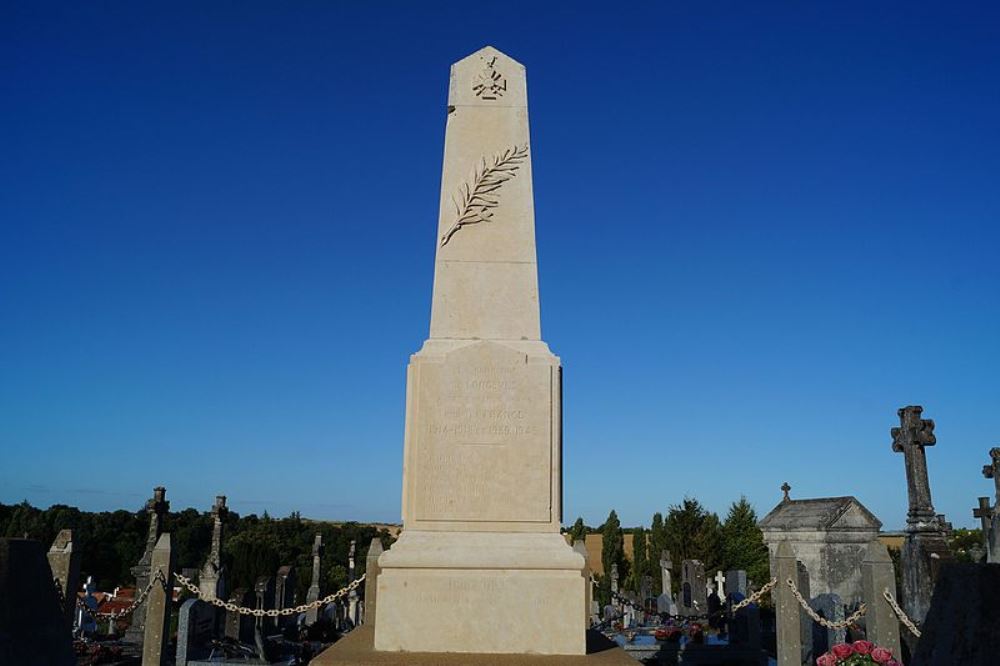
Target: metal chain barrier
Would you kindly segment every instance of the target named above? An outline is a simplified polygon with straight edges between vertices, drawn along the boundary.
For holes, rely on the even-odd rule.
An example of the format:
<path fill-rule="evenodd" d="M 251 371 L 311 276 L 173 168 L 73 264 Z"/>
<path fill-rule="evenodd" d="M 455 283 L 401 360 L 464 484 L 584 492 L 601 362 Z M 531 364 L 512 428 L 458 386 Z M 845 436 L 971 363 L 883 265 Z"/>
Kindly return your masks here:
<path fill-rule="evenodd" d="M 855 624 L 867 611 L 867 607 L 863 602 L 859 605 L 858 609 L 844 620 L 839 622 L 833 622 L 826 619 L 819 615 L 808 603 L 799 591 L 793 580 L 789 577 L 786 582 L 798 602 L 812 620 L 824 627 L 835 630 L 845 629 L 850 626 Z"/>
<path fill-rule="evenodd" d="M 907 615 L 903 609 L 899 605 L 887 587 L 882 594 L 902 624 L 917 638 L 921 638 L 921 632 L 913 621 Z"/>
<path fill-rule="evenodd" d="M 772 578 L 768 583 L 761 587 L 761 589 L 755 592 L 740 602 L 734 604 L 730 610 L 730 612 L 734 613 L 752 604 L 756 603 L 774 588 L 778 581 L 778 578 Z"/>
<path fill-rule="evenodd" d="M 95 619 L 109 619 L 116 620 L 132 613 L 141 605 L 153 588 L 158 582 L 166 589 L 168 585 L 162 570 L 157 570 L 156 574 L 152 576 L 150 582 L 128 607 L 120 611 L 108 613 L 91 610 L 82 600 L 77 599 L 76 607 Z"/>
<path fill-rule="evenodd" d="M 265 610 L 238 606 L 237 604 L 215 598 L 202 600 L 220 608 L 243 615 L 251 615 L 255 617 L 274 617 L 294 615 L 318 608 L 331 603 L 357 589 L 365 579 L 367 574 L 360 577 L 342 589 L 314 602 L 280 610 L 274 609 Z M 186 589 L 200 598 L 200 589 L 184 576 L 178 573 L 174 573 L 174 578 Z"/>

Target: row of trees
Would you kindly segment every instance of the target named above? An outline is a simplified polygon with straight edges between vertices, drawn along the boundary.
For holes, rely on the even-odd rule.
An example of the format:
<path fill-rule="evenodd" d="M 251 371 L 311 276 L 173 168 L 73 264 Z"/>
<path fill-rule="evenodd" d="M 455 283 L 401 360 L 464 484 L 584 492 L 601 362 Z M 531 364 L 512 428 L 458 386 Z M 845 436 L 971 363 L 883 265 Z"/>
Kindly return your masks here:
<path fill-rule="evenodd" d="M 252 514 L 245 516 L 230 511 L 224 525 L 225 539 L 223 554 L 229 589 L 252 588 L 257 577 L 274 574 L 280 565 L 295 565 L 298 598 L 303 600 L 311 580 L 313 543 L 315 533 L 323 536 L 324 552 L 321 562 L 321 593 L 326 595 L 347 583 L 348 552 L 351 540 L 356 540 L 356 574 L 364 573 L 366 552 L 373 537 L 379 537 L 385 548 L 393 541 L 389 533 L 373 526 L 350 522 L 338 524 L 305 520 L 298 513 L 279 519 Z M 74 529 L 75 547 L 82 549 L 81 569 L 83 576 L 93 576 L 99 589 L 106 590 L 135 583 L 129 569 L 142 557 L 150 522 L 145 511 L 84 512 L 75 507 L 56 505 L 43 510 L 23 502 L 16 505 L 0 505 L 0 535 L 10 537 L 28 537 L 49 545 L 61 529 Z M 167 513 L 163 531 L 169 531 L 179 568 L 200 568 L 207 558 L 211 544 L 213 521 L 211 514 L 189 509 Z"/>
<path fill-rule="evenodd" d="M 769 579 L 768 552 L 757 524 L 756 512 L 744 496 L 731 505 L 724 522 L 715 513 L 707 511 L 696 499 L 686 498 L 679 504 L 670 506 L 665 517 L 659 511 L 653 515 L 650 527 L 622 528 L 616 512 L 612 510 L 604 524 L 596 529 L 589 528 L 579 518 L 569 532 L 574 541 L 585 537 L 586 533 L 602 533 L 602 566 L 606 575 L 599 578 L 598 596 L 603 605 L 610 597 L 610 569 L 617 563 L 622 588 L 639 592 L 642 576 L 651 576 L 654 594 L 661 593 L 660 556 L 665 549 L 671 554 L 674 592 L 679 584 L 679 576 L 682 559 L 696 559 L 701 561 L 709 575 L 717 570 L 745 569 L 750 579 L 759 583 Z M 633 557 L 630 561 L 625 555 L 624 538 L 625 532 L 633 535 Z"/>

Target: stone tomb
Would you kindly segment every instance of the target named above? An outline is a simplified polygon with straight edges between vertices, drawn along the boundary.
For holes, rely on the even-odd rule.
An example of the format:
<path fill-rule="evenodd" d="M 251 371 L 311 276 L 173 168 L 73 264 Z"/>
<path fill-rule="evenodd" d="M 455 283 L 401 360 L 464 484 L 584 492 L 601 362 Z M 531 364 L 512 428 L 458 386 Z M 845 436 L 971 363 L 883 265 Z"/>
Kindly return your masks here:
<path fill-rule="evenodd" d="M 586 585 L 583 559 L 561 536 L 561 363 L 541 340 L 525 72 L 522 65 L 488 46 L 452 66 L 429 340 L 411 358 L 407 373 L 406 424 L 404 440 L 403 529 L 397 542 L 379 558 L 374 648 L 382 651 L 585 654 Z"/>

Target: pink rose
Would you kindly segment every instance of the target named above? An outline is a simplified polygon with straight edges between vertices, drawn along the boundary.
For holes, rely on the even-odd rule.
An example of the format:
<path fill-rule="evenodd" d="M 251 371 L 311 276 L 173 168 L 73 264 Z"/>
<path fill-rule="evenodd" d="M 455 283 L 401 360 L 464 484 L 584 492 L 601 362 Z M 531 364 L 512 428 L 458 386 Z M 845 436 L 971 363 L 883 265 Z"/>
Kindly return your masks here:
<path fill-rule="evenodd" d="M 902 664 L 896 660 L 894 659 L 890 659 L 886 664 L 886 666 L 902 666 Z"/>
<path fill-rule="evenodd" d="M 824 654 L 817 658 L 816 662 L 816 666 L 836 666 L 837 661 L 836 657 L 832 654 L 828 652 Z"/>
<path fill-rule="evenodd" d="M 874 647 L 871 652 L 870 655 L 875 662 L 879 664 L 886 664 L 891 661 L 893 661 L 892 653 L 887 649 L 880 647 Z"/>
<path fill-rule="evenodd" d="M 831 652 L 836 658 L 841 659 L 845 658 L 851 655 L 854 651 L 851 645 L 841 643 L 833 646 L 832 645 Z"/>
<path fill-rule="evenodd" d="M 867 655 L 870 654 L 875 644 L 865 640 L 858 640 L 853 643 L 852 647 L 855 653 L 863 655 Z"/>

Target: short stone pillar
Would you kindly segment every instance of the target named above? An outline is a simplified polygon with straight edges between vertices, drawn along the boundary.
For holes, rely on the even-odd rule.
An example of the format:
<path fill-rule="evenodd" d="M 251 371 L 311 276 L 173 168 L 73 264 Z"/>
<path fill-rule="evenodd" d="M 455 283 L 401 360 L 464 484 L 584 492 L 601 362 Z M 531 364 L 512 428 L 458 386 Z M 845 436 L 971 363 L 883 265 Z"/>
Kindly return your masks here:
<path fill-rule="evenodd" d="M 791 588 L 787 583 L 788 579 L 797 582 L 798 578 L 797 560 L 788 541 L 782 541 L 778 546 L 774 559 L 775 575 L 777 582 L 773 592 L 776 612 L 777 647 L 777 666 L 802 666 L 802 651 L 801 610 Z"/>
<path fill-rule="evenodd" d="M 82 553 L 79 544 L 74 543 L 74 535 L 73 530 L 63 529 L 58 534 L 48 552 L 47 557 L 54 578 L 57 582 L 62 595 L 63 611 L 70 626 L 72 626 L 76 611 L 77 591 L 80 585 L 80 562 Z"/>
<path fill-rule="evenodd" d="M 364 622 L 370 624 L 375 624 L 377 598 L 377 581 L 380 571 L 379 558 L 383 552 L 383 547 L 379 537 L 373 537 L 370 544 L 366 558 L 366 568 L 364 592 Z"/>
<path fill-rule="evenodd" d="M 899 622 L 894 612 L 882 593 L 887 590 L 897 597 L 894 567 L 886 546 L 876 539 L 869 543 L 861 568 L 864 599 L 867 606 L 866 625 L 868 640 L 891 651 L 897 657 L 901 656 Z"/>
<path fill-rule="evenodd" d="M 150 580 L 153 581 L 158 571 L 163 575 L 163 581 L 155 580 L 145 602 L 146 611 L 143 643 L 142 666 L 164 666 L 171 660 L 168 654 L 169 632 L 172 601 L 172 582 L 175 565 L 175 556 L 171 546 L 170 534 L 166 532 L 160 534 L 152 551 L 150 565 Z"/>
<path fill-rule="evenodd" d="M 583 557 L 585 563 L 582 574 L 586 582 L 586 599 L 584 617 L 584 624 L 585 628 L 589 629 L 591 625 L 591 613 L 593 597 L 593 587 L 591 583 L 591 570 L 589 565 L 587 549 L 584 540 L 580 539 L 573 543 L 573 549 Z"/>

